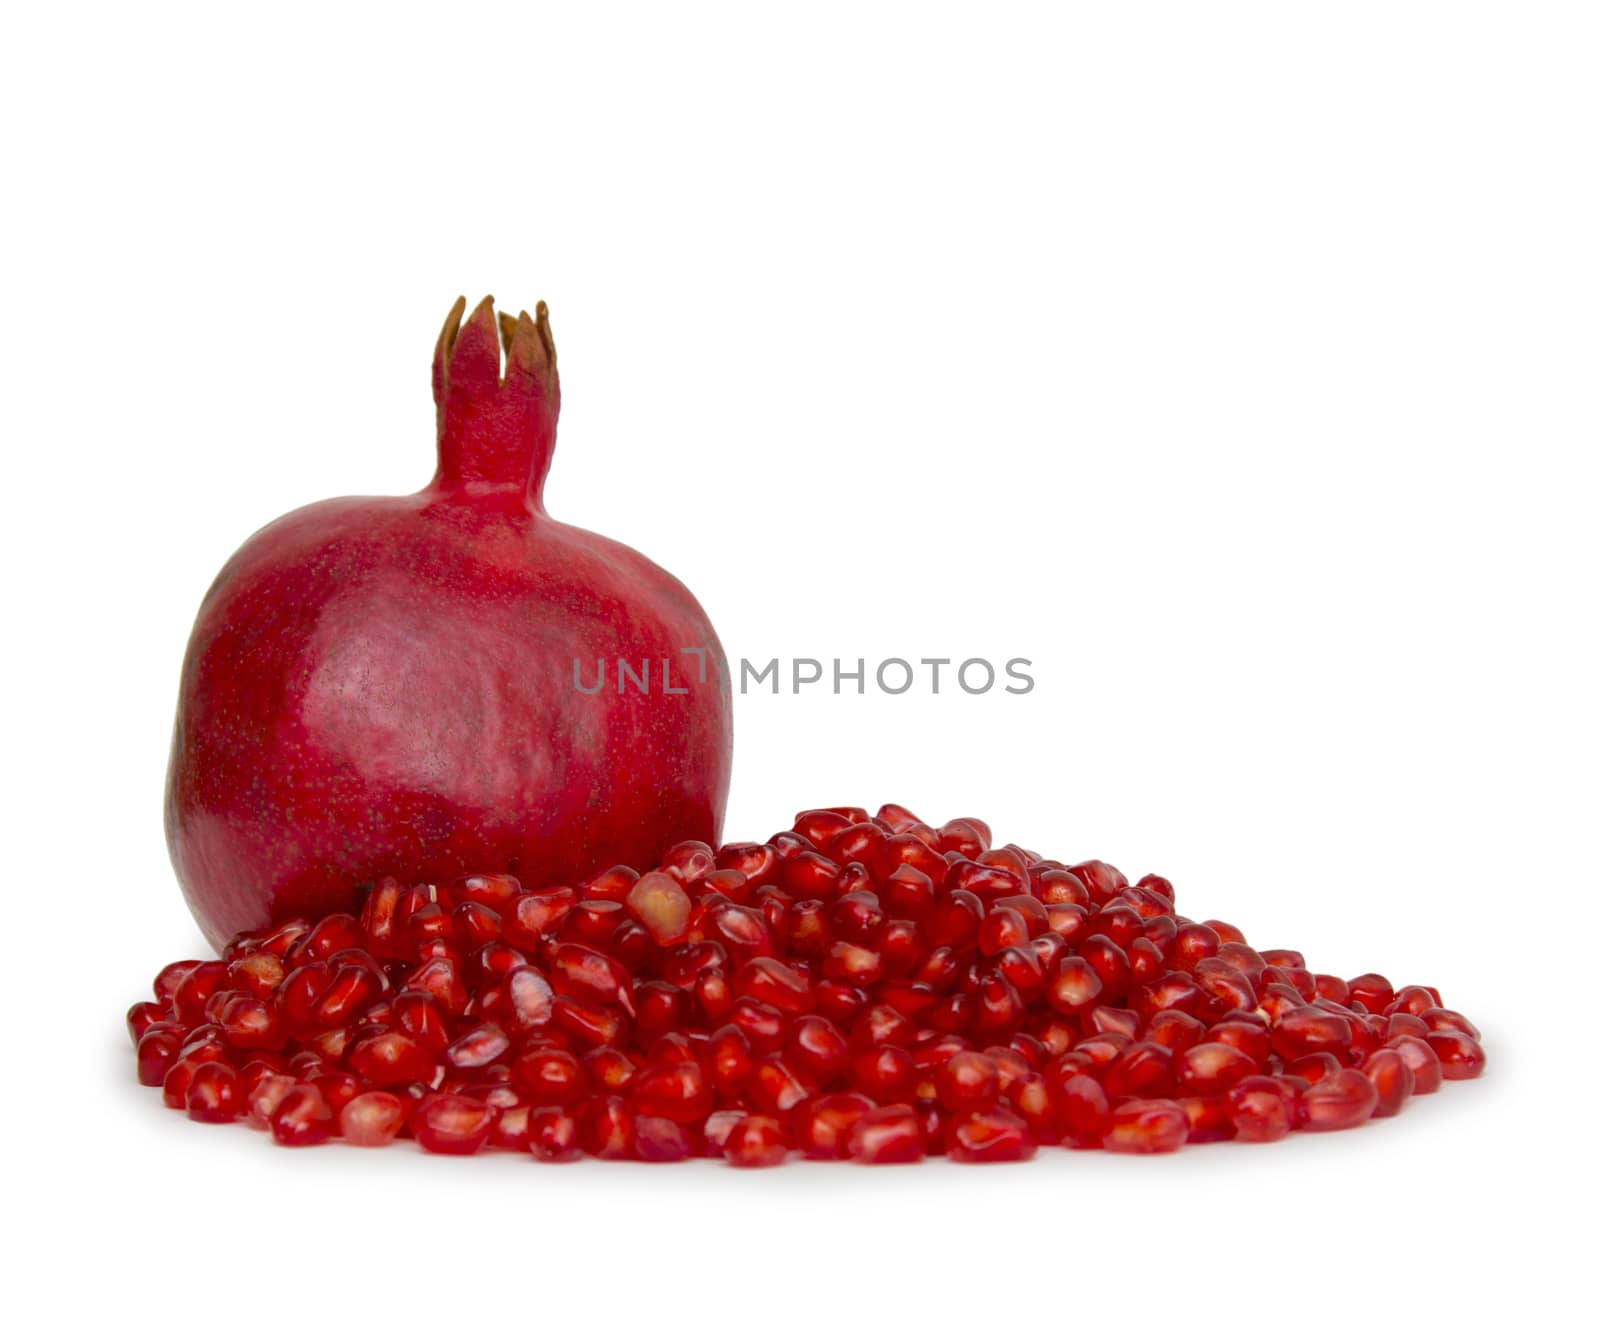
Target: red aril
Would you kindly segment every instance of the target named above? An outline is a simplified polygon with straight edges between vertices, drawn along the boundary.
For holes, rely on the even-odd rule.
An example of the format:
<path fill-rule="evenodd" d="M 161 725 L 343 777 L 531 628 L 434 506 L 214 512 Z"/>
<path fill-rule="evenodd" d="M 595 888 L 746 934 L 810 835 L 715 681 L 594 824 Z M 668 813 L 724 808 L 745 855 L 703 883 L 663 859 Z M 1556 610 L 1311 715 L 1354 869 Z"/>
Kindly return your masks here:
<path fill-rule="evenodd" d="M 1415 1079 L 1411 1069 L 1395 1049 L 1385 1048 L 1374 1052 L 1363 1062 L 1361 1069 L 1373 1083 L 1378 1095 L 1378 1103 L 1373 1116 L 1381 1117 L 1394 1116 L 1415 1089 Z"/>
<path fill-rule="evenodd" d="M 923 1127 L 915 1109 L 908 1104 L 896 1104 L 867 1110 L 856 1122 L 849 1137 L 849 1153 L 858 1162 L 869 1164 L 911 1163 L 922 1160 L 927 1152 Z"/>
<path fill-rule="evenodd" d="M 1427 1036 L 1426 1043 L 1439 1059 L 1443 1075 L 1446 1080 L 1467 1080 L 1481 1075 L 1485 1065 L 1485 1052 L 1473 1036 L 1454 1029 L 1432 1030 Z"/>
<path fill-rule="evenodd" d="M 1187 1111 L 1177 1102 L 1169 1099 L 1135 1099 L 1120 1105 L 1112 1111 L 1102 1142 L 1106 1150 L 1135 1154 L 1157 1154 L 1178 1150 L 1185 1143 L 1188 1133 Z"/>
<path fill-rule="evenodd" d="M 274 1141 L 287 1146 L 303 1146 L 323 1143 L 332 1137 L 335 1129 L 333 1113 L 316 1085 L 301 1082 L 285 1088 L 270 1114 L 270 1128 Z M 258 1085 L 257 1094 L 262 1092 Z"/>
<path fill-rule="evenodd" d="M 690 1159 L 695 1153 L 695 1142 L 691 1129 L 668 1118 L 640 1113 L 634 1120 L 634 1155 L 637 1160 L 648 1162 L 672 1162 Z"/>
<path fill-rule="evenodd" d="M 1054 1101 L 1057 1117 L 1065 1142 L 1081 1147 L 1096 1147 L 1101 1145 L 1109 1125 L 1111 1105 L 1100 1082 L 1091 1076 L 1079 1074 L 1067 1077 L 1060 1085 Z"/>
<path fill-rule="evenodd" d="M 240 1092 L 240 1078 L 234 1068 L 223 1062 L 214 1061 L 200 1064 L 195 1070 L 186 1093 L 186 1112 L 192 1120 L 209 1123 L 231 1123 L 243 1114 L 244 1097 Z"/>
<path fill-rule="evenodd" d="M 946 1140 L 946 1151 L 951 1159 L 962 1162 L 981 1163 L 1025 1160 L 1034 1156 L 1038 1142 L 1025 1120 L 1008 1108 L 991 1107 L 965 1111 L 951 1123 Z"/>
<path fill-rule="evenodd" d="M 766 1167 L 782 1163 L 789 1151 L 783 1124 L 777 1119 L 763 1115 L 746 1115 L 739 1120 L 728 1133 L 723 1144 L 723 1154 L 728 1163 L 737 1167 L 750 1168 Z"/>
<path fill-rule="evenodd" d="M 1256 1071 L 1258 1064 L 1240 1050 L 1218 1042 L 1199 1043 L 1180 1055 L 1177 1061 L 1177 1072 L 1180 1085 L 1188 1092 L 1199 1095 L 1223 1093 Z"/>
<path fill-rule="evenodd" d="M 847 1092 L 813 1097 L 803 1102 L 790 1112 L 790 1121 L 795 1149 L 807 1159 L 822 1160 L 844 1159 L 850 1155 L 849 1140 L 856 1124 L 863 1115 L 874 1108 L 873 1102 L 867 1097 L 858 1093 Z"/>
<path fill-rule="evenodd" d="M 397 1096 L 381 1091 L 375 1091 L 353 1097 L 339 1113 L 340 1134 L 345 1141 L 355 1146 L 381 1146 L 390 1144 L 399 1134 L 406 1118 L 407 1107 Z"/>
<path fill-rule="evenodd" d="M 575 1159 L 582 1154 L 577 1116 L 569 1110 L 556 1106 L 532 1108 L 527 1120 L 527 1149 L 536 1159 L 546 1162 L 557 1162 Z"/>
<path fill-rule="evenodd" d="M 493 1112 L 484 1101 L 457 1094 L 438 1093 L 422 1101 L 412 1113 L 410 1123 L 412 1134 L 424 1149 L 438 1154 L 469 1155 L 479 1150 L 489 1138 Z"/>
<path fill-rule="evenodd" d="M 1375 1114 L 1379 1101 L 1378 1091 L 1372 1080 L 1359 1070 L 1348 1068 L 1335 1071 L 1312 1084 L 1298 1099 L 1305 1129 L 1312 1132 L 1337 1130 L 1357 1126 L 1366 1121 Z"/>
<path fill-rule="evenodd" d="M 1228 1117 L 1239 1140 L 1250 1142 L 1266 1142 L 1280 1140 L 1288 1135 L 1293 1127 L 1296 1113 L 1296 1098 L 1292 1088 L 1278 1078 L 1258 1076 L 1244 1079 L 1231 1088 L 1226 1097 Z"/>
<path fill-rule="evenodd" d="M 1413 1093 L 1418 1095 L 1429 1094 L 1439 1090 L 1444 1080 L 1443 1068 L 1438 1055 L 1425 1039 L 1409 1036 L 1401 1036 L 1390 1040 L 1389 1048 L 1399 1055 L 1413 1075 Z"/>

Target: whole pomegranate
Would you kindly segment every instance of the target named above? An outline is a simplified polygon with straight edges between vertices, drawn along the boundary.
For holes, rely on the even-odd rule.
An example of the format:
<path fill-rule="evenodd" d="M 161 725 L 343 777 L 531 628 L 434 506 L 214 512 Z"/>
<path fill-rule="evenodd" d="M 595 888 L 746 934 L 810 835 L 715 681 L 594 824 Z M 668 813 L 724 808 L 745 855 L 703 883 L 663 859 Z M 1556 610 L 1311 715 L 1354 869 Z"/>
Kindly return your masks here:
<path fill-rule="evenodd" d="M 731 764 L 731 709 L 717 637 L 696 599 L 673 577 L 627 546 L 550 519 L 541 500 L 556 433 L 560 389 L 546 308 L 498 318 L 487 298 L 464 324 L 459 300 L 443 327 L 433 365 L 439 464 L 433 482 L 414 496 L 329 499 L 291 513 L 258 532 L 229 560 L 203 600 L 184 661 L 164 810 L 171 858 L 193 913 L 212 944 L 286 918 L 354 907 L 353 889 L 395 871 L 439 883 L 476 871 L 508 871 L 529 888 L 584 877 L 611 863 L 647 868 L 677 839 L 718 840 Z"/>

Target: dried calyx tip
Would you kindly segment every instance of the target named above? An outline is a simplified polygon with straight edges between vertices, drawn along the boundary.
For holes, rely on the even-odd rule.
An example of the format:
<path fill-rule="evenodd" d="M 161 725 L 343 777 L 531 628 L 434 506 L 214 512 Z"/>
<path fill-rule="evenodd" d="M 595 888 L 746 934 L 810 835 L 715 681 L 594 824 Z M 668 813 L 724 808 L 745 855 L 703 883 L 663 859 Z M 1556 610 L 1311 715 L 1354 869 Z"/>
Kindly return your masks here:
<path fill-rule="evenodd" d="M 477 305 L 466 325 L 487 324 L 491 330 L 498 329 L 500 344 L 505 353 L 505 364 L 501 379 L 515 366 L 545 382 L 553 381 L 556 369 L 556 343 L 550 329 L 550 309 L 542 302 L 535 305 L 533 317 L 524 310 L 514 317 L 508 312 L 496 312 L 492 293 Z M 467 308 L 467 301 L 464 295 L 456 299 L 445 321 L 440 341 L 445 365 L 453 361 Z"/>

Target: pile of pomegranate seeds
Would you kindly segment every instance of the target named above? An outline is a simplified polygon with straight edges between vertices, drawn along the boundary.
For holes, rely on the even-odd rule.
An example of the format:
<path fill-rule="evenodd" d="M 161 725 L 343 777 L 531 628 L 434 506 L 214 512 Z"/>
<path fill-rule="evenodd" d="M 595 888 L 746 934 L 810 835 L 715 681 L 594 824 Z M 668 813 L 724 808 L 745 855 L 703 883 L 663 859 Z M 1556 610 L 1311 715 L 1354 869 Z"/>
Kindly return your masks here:
<path fill-rule="evenodd" d="M 581 1155 L 666 1162 L 705 1154 L 741 1166 L 773 1166 L 789 1155 L 887 1164 L 943 1154 L 962 1161 L 1026 1160 L 1043 1143 L 1149 1154 L 1216 1140 L 1264 1141 L 1355 1126 L 1485 1067 L 1476 1029 L 1431 988 L 1311 973 L 1297 951 L 1252 949 L 1233 925 L 1176 915 L 1172 883 L 1153 875 L 1134 883 L 1100 860 L 1065 866 L 1013 845 L 996 849 L 983 822 L 960 818 L 936 830 L 895 805 L 870 818 L 856 807 L 808 811 L 766 844 L 676 844 L 650 873 L 617 866 L 578 886 L 524 891 L 510 875 L 475 876 L 446 889 L 381 881 L 360 909 L 234 939 L 221 960 L 172 963 L 128 1014 L 140 1080 L 198 1122 L 248 1121 L 287 1146 L 343 1140 L 372 1147 L 410 1136 L 428 1151 L 468 1155 L 490 1144 L 557 1161 Z"/>

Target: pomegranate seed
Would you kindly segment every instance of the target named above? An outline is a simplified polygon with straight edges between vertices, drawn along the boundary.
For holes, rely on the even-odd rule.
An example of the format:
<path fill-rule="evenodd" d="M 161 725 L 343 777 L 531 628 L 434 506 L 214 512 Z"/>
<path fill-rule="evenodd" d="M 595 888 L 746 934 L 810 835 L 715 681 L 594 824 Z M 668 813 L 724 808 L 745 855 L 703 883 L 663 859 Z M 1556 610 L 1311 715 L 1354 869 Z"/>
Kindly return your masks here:
<path fill-rule="evenodd" d="M 641 1114 L 634 1118 L 634 1156 L 639 1160 L 649 1162 L 673 1162 L 689 1159 L 695 1154 L 693 1137 L 686 1126 L 665 1117 Z"/>
<path fill-rule="evenodd" d="M 982 1053 L 961 1051 L 948 1058 L 936 1071 L 935 1082 L 938 1098 L 947 1110 L 958 1112 L 963 1110 L 992 1107 L 1001 1090 L 999 1068 L 994 1058 Z"/>
<path fill-rule="evenodd" d="M 1307 1006 L 1289 1009 L 1274 1021 L 1271 1038 L 1274 1049 L 1287 1060 L 1318 1052 L 1331 1052 L 1337 1057 L 1347 1056 L 1352 1039 L 1352 1029 L 1349 1020 L 1321 1008 Z"/>
<path fill-rule="evenodd" d="M 787 1015 L 799 1015 L 810 1011 L 814 1005 L 814 995 L 805 978 L 789 966 L 771 957 L 759 956 L 750 959 L 741 966 L 734 979 L 734 992 L 737 997 L 747 997 Z"/>
<path fill-rule="evenodd" d="M 846 1092 L 819 1096 L 803 1101 L 790 1112 L 791 1130 L 794 1136 L 795 1149 L 808 1159 L 819 1160 L 842 1159 L 848 1157 L 850 1135 L 859 1119 L 874 1107 L 870 1098 L 856 1093 Z"/>
<path fill-rule="evenodd" d="M 1294 1093 L 1289 1085 L 1277 1078 L 1259 1076 L 1247 1078 L 1234 1086 L 1226 1096 L 1228 1117 L 1239 1140 L 1249 1142 L 1263 1142 L 1280 1140 L 1292 1130 L 1296 1110 Z"/>
<path fill-rule="evenodd" d="M 1075 1016 L 1100 1001 L 1104 993 L 1104 985 L 1092 966 L 1082 956 L 1068 956 L 1059 961 L 1048 991 L 1048 999 L 1053 1008 L 1066 1015 Z"/>
<path fill-rule="evenodd" d="M 229 1046 L 243 1050 L 275 1051 L 282 1048 L 288 1037 L 288 1030 L 277 1010 L 270 1002 L 246 996 L 232 999 L 221 1008 L 218 1021 L 225 1041 Z"/>
<path fill-rule="evenodd" d="M 140 1084 L 147 1086 L 162 1086 L 168 1072 L 175 1062 L 182 1047 L 183 1035 L 181 1026 L 164 1027 L 158 1025 L 147 1029 L 137 1043 L 137 1074 Z"/>
<path fill-rule="evenodd" d="M 1188 1091 L 1197 1095 L 1207 1095 L 1225 1092 L 1256 1071 L 1257 1063 L 1241 1051 L 1222 1043 L 1200 1043 L 1179 1056 L 1177 1069 L 1179 1082 Z"/>
<path fill-rule="evenodd" d="M 1390 1040 L 1390 1048 L 1397 1053 L 1412 1073 L 1414 1084 L 1413 1093 L 1418 1095 L 1433 1093 L 1440 1089 L 1444 1078 L 1443 1068 L 1438 1055 L 1425 1039 L 1408 1036 L 1401 1036 Z"/>
<path fill-rule="evenodd" d="M 1133 1045 L 1120 1055 L 1107 1072 L 1104 1081 L 1106 1093 L 1114 1103 L 1131 1098 L 1160 1098 L 1172 1095 L 1178 1085 L 1171 1051 L 1158 1044 L 1144 1042 Z"/>
<path fill-rule="evenodd" d="M 1188 1119 L 1185 1109 L 1176 1101 L 1168 1099 L 1134 1099 L 1117 1106 L 1111 1113 L 1102 1143 L 1106 1150 L 1136 1154 L 1154 1154 L 1176 1151 L 1185 1143 L 1188 1133 Z"/>
<path fill-rule="evenodd" d="M 271 1073 L 262 1077 L 248 1091 L 243 1115 L 250 1126 L 264 1129 L 269 1128 L 273 1111 L 296 1082 L 294 1076 L 278 1073 Z"/>
<path fill-rule="evenodd" d="M 287 1146 L 304 1146 L 326 1142 L 335 1132 L 334 1114 L 316 1085 L 303 1082 L 285 1087 L 270 1114 L 270 1128 L 274 1141 Z M 252 1096 L 252 1106 L 264 1087 L 270 1086 L 270 1080 L 261 1084 Z"/>
<path fill-rule="evenodd" d="M 358 1146 L 381 1146 L 390 1144 L 400 1132 L 407 1114 L 405 1103 L 394 1095 L 379 1090 L 355 1096 L 339 1112 L 340 1133 L 346 1142 Z"/>
<path fill-rule="evenodd" d="M 870 1046 L 855 1054 L 850 1061 L 850 1078 L 853 1088 L 868 1095 L 881 1106 L 910 1099 L 916 1083 L 915 1062 L 907 1050 L 897 1045 L 884 1044 Z"/>
<path fill-rule="evenodd" d="M 810 1092 L 790 1068 L 778 1060 L 769 1058 L 756 1063 L 747 1088 L 754 1107 L 769 1115 L 785 1114 L 810 1096 Z"/>
<path fill-rule="evenodd" d="M 1284 1075 L 1302 1078 L 1307 1084 L 1314 1084 L 1342 1070 L 1343 1064 L 1336 1055 L 1326 1052 L 1320 1052 L 1301 1056 L 1285 1064 Z"/>
<path fill-rule="evenodd" d="M 510 1041 L 504 1031 L 494 1024 L 486 1024 L 460 1035 L 445 1051 L 444 1059 L 452 1067 L 466 1070 L 482 1068 L 500 1058 L 510 1047 Z"/>
<path fill-rule="evenodd" d="M 383 1087 L 431 1081 L 437 1066 L 434 1057 L 412 1037 L 398 1031 L 386 1031 L 358 1041 L 351 1047 L 350 1064 L 355 1072 L 371 1085 Z"/>
<path fill-rule="evenodd" d="M 1042 1144 L 1058 1142 L 1061 1138 L 1058 1130 L 1054 1096 L 1050 1086 L 1041 1073 L 1030 1071 L 1017 1078 L 1006 1088 L 1005 1097 L 1011 1108 L 1028 1126 L 1036 1141 Z"/>
<path fill-rule="evenodd" d="M 1461 1013 L 1440 1006 L 1434 1006 L 1423 1009 L 1418 1016 L 1429 1031 L 1454 1031 L 1465 1035 L 1474 1040 L 1479 1040 L 1480 1034 L 1476 1027 Z"/>
<path fill-rule="evenodd" d="M 628 1159 L 633 1153 L 633 1114 L 621 1096 L 609 1095 L 585 1101 L 576 1112 L 580 1147 L 588 1154 L 605 1159 Z"/>
<path fill-rule="evenodd" d="M 1186 1144 L 1195 1144 L 1231 1140 L 1236 1133 L 1230 1116 L 1226 1097 L 1220 1094 L 1195 1095 L 1191 1094 L 1177 1097 L 1179 1104 L 1183 1107 L 1188 1125 Z"/>
<path fill-rule="evenodd" d="M 1363 1062 L 1361 1069 L 1372 1082 L 1378 1093 L 1378 1102 L 1373 1116 L 1384 1117 L 1395 1115 L 1415 1088 L 1415 1076 L 1397 1050 L 1386 1048 L 1375 1051 Z"/>
<path fill-rule="evenodd" d="M 951 1159 L 964 1162 L 999 1162 L 1031 1159 L 1037 1148 L 1037 1140 L 1026 1122 L 1008 1109 L 992 1107 L 967 1111 L 953 1121 L 947 1137 L 946 1150 Z"/>
<path fill-rule="evenodd" d="M 582 1098 L 587 1091 L 589 1078 L 586 1069 L 572 1053 L 563 1049 L 536 1045 L 525 1049 L 511 1061 L 512 1077 L 522 1093 L 538 1106 L 558 1106 L 573 1103 Z"/>
<path fill-rule="evenodd" d="M 132 1042 L 137 1045 L 145 1032 L 153 1026 L 168 1022 L 167 1008 L 161 1004 L 150 1002 L 139 1002 L 130 1007 L 127 1013 L 126 1020 Z"/>
<path fill-rule="evenodd" d="M 1097 1079 L 1082 1074 L 1065 1077 L 1054 1095 L 1057 1118 L 1064 1140 L 1076 1146 L 1096 1147 L 1101 1145 L 1110 1123 L 1111 1105 L 1103 1087 Z"/>
<path fill-rule="evenodd" d="M 320 1070 L 309 1078 L 323 1096 L 336 1120 L 340 1117 L 343 1108 L 363 1090 L 361 1083 L 353 1074 L 340 1070 Z"/>
<path fill-rule="evenodd" d="M 412 1134 L 425 1150 L 438 1154 L 469 1155 L 479 1150 L 488 1140 L 492 1124 L 492 1110 L 481 1100 L 457 1094 L 438 1093 L 423 1100 L 409 1117 Z"/>
<path fill-rule="evenodd" d="M 1430 988 L 1414 985 L 1408 985 L 1398 990 L 1390 1007 L 1385 1009 L 1385 1014 L 1391 1015 L 1397 1011 L 1419 1016 L 1428 1009 L 1442 1005 L 1436 992 Z"/>
<path fill-rule="evenodd" d="M 1427 1034 L 1426 1043 L 1438 1058 L 1445 1080 L 1467 1080 L 1481 1075 L 1485 1065 L 1485 1053 L 1478 1041 L 1470 1035 L 1454 1029 L 1436 1030 Z"/>
<path fill-rule="evenodd" d="M 200 1064 L 195 1069 L 186 1091 L 186 1112 L 192 1120 L 209 1123 L 229 1123 L 242 1116 L 244 1105 L 239 1076 L 234 1068 L 223 1062 L 212 1061 Z"/>
<path fill-rule="evenodd" d="M 1331 1131 L 1357 1126 L 1367 1121 L 1376 1111 L 1380 1097 L 1374 1082 L 1358 1069 L 1348 1068 L 1336 1071 L 1311 1085 L 1298 1099 L 1305 1129 L 1309 1131 Z"/>
<path fill-rule="evenodd" d="M 1350 1003 L 1360 1005 L 1370 1012 L 1381 1013 L 1393 1002 L 1395 994 L 1393 986 L 1388 979 L 1379 974 L 1368 973 L 1349 980 Z"/>
<path fill-rule="evenodd" d="M 789 1041 L 784 1049 L 783 1058 L 795 1075 L 812 1086 L 825 1087 L 844 1075 L 850 1060 L 846 1040 L 831 1022 L 819 1016 L 803 1016 L 795 1021 Z"/>
<path fill-rule="evenodd" d="M 922 1123 L 915 1109 L 909 1104 L 895 1104 L 871 1109 L 858 1119 L 851 1131 L 848 1143 L 849 1153 L 854 1160 L 869 1164 L 910 1163 L 922 1160 L 927 1150 Z"/>
<path fill-rule="evenodd" d="M 530 1108 L 525 1114 L 522 1144 L 534 1158 L 544 1162 L 558 1162 L 576 1159 L 581 1153 L 577 1117 L 566 1109 L 554 1106 Z"/>
<path fill-rule="evenodd" d="M 657 946 L 676 946 L 687 937 L 693 905 L 677 878 L 665 871 L 653 871 L 642 875 L 626 896 L 624 902 L 631 915 L 644 927 Z M 700 860 L 709 864 L 709 852 Z"/>
<path fill-rule="evenodd" d="M 746 1168 L 766 1167 L 782 1163 L 789 1152 L 783 1124 L 776 1118 L 758 1114 L 742 1116 L 733 1126 L 722 1143 L 722 1153 L 730 1165 Z"/>
<path fill-rule="evenodd" d="M 203 1023 L 206 1002 L 214 993 L 224 990 L 227 985 L 227 964 L 220 961 L 197 962 L 182 978 L 173 989 L 171 1000 L 172 1011 L 178 1021 L 191 1026 Z M 158 975 L 157 984 L 159 990 L 162 978 Z"/>

